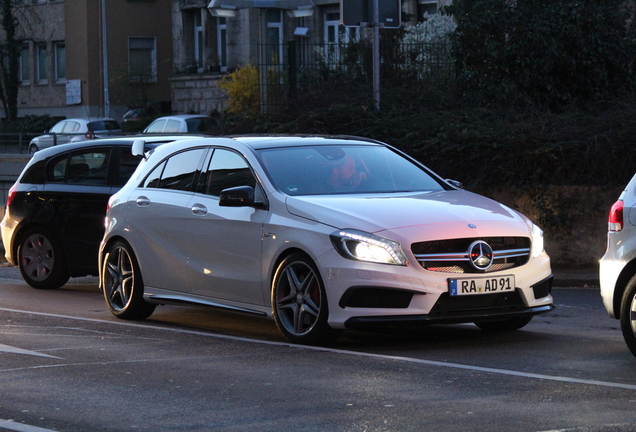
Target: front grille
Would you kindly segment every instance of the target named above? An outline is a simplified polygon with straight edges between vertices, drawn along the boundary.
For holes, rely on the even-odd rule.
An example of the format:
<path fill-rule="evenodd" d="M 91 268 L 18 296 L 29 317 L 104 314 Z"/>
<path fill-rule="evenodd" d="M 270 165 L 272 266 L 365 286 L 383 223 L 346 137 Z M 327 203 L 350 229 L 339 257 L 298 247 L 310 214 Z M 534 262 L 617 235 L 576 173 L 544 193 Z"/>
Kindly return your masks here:
<path fill-rule="evenodd" d="M 526 237 L 486 237 L 482 238 L 467 238 L 413 243 L 412 251 L 420 265 L 426 270 L 438 272 L 457 273 L 481 273 L 503 271 L 523 265 L 527 263 L 530 255 L 530 239 Z M 479 240 L 485 241 L 493 249 L 493 263 L 486 271 L 478 270 L 470 262 L 469 248 L 472 243 Z"/>

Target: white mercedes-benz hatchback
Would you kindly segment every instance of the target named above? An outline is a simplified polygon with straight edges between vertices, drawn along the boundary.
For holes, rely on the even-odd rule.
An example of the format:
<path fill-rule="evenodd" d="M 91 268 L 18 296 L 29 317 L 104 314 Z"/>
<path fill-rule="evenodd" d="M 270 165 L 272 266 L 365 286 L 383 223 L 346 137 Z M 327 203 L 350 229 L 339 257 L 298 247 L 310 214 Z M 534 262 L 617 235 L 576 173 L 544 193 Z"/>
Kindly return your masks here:
<path fill-rule="evenodd" d="M 612 206 L 609 213 L 608 222 L 607 249 L 600 261 L 599 269 L 600 291 L 605 308 L 610 317 L 620 320 L 621 329 L 626 344 L 634 356 L 636 356 L 636 174 L 628 184 L 617 200 Z"/>
<path fill-rule="evenodd" d="M 100 250 L 100 285 L 111 313 L 123 319 L 144 319 L 151 315 L 157 305 L 169 303 L 193 303 L 273 317 L 282 334 L 293 343 L 321 344 L 333 341 L 344 329 L 411 326 L 433 323 L 474 323 L 484 330 L 515 330 L 528 324 L 534 315 L 553 310 L 551 263 L 543 247 L 543 231 L 521 214 L 490 199 L 457 188 L 411 158 L 386 144 L 361 138 L 341 137 L 253 137 L 199 138 L 167 144 L 146 152 L 138 141 L 132 152 L 146 156 L 127 184 L 110 199 L 105 233 Z"/>

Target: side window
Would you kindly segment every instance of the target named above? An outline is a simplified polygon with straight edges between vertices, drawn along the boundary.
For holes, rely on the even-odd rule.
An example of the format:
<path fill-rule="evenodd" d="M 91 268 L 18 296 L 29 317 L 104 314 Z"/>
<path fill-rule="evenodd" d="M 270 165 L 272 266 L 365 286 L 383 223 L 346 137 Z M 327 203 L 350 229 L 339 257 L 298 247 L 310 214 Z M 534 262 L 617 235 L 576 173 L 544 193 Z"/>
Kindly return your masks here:
<path fill-rule="evenodd" d="M 47 182 L 56 183 L 63 183 L 65 180 L 67 161 L 68 163 L 68 155 L 65 154 L 61 156 L 51 160 L 47 165 L 46 174 L 46 178 Z"/>
<path fill-rule="evenodd" d="M 164 161 L 157 166 L 156 166 L 146 178 L 143 183 L 142 187 L 147 188 L 158 188 L 162 173 L 166 165 L 166 161 Z"/>
<path fill-rule="evenodd" d="M 76 122 L 68 121 L 64 127 L 63 133 L 73 133 L 78 131 L 80 127 L 80 124 Z"/>
<path fill-rule="evenodd" d="M 151 124 L 147 131 L 147 133 L 161 133 L 163 129 L 164 123 L 165 125 L 165 120 L 158 120 Z"/>
<path fill-rule="evenodd" d="M 50 133 L 61 133 L 64 127 L 67 122 L 59 122 L 50 129 Z"/>
<path fill-rule="evenodd" d="M 61 183 L 91 185 L 107 185 L 108 169 L 111 153 L 110 149 L 95 149 L 88 151 L 71 153 L 70 155 L 62 155 L 48 163 L 46 173 L 47 181 L 54 183 Z"/>
<path fill-rule="evenodd" d="M 201 161 L 208 149 L 203 148 L 181 152 L 174 155 L 156 167 L 149 175 L 144 182 L 144 187 L 152 187 L 157 188 L 190 191 L 197 174 L 199 173 Z"/>
<path fill-rule="evenodd" d="M 107 185 L 107 180 L 108 168 L 110 157 L 110 150 L 106 149 L 71 155 L 68 166 L 66 178 L 67 182 L 74 184 L 97 185 Z"/>
<path fill-rule="evenodd" d="M 247 163 L 239 154 L 227 150 L 217 149 L 213 154 L 207 174 L 205 184 L 205 193 L 214 196 L 220 196 L 220 192 L 225 189 L 238 186 L 247 186 L 256 187 L 256 180 Z"/>
<path fill-rule="evenodd" d="M 174 133 L 179 132 L 180 124 L 181 123 L 177 120 L 170 119 L 169 121 L 168 119 L 166 126 L 164 130 L 164 133 Z"/>
<path fill-rule="evenodd" d="M 133 155 L 130 148 L 126 147 L 122 147 L 120 151 L 119 166 L 115 173 L 115 177 L 112 183 L 116 186 L 123 186 L 128 180 L 132 175 L 139 164 L 141 157 Z"/>

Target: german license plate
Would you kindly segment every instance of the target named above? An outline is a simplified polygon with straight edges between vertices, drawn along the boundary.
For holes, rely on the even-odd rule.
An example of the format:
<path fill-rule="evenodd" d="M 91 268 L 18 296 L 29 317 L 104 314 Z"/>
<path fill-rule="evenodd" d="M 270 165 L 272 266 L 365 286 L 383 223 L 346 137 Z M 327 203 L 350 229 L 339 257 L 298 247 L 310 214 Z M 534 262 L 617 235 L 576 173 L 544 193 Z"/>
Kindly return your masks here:
<path fill-rule="evenodd" d="M 488 277 L 470 278 L 448 279 L 450 296 L 474 295 L 495 293 L 515 290 L 515 279 L 514 275 L 504 275 L 506 276 Z"/>

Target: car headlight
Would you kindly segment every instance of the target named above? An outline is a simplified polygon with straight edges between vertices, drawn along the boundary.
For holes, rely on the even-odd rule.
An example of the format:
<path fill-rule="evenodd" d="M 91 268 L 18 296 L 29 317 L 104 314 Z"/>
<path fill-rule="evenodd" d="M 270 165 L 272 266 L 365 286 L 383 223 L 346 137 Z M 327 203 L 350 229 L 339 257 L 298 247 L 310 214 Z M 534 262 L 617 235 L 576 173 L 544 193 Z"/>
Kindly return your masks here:
<path fill-rule="evenodd" d="M 406 266 L 409 265 L 399 243 L 383 237 L 361 231 L 349 229 L 344 229 L 333 233 L 330 237 L 335 249 L 344 257 L 350 259 L 368 262 Z"/>
<path fill-rule="evenodd" d="M 543 230 L 536 225 L 533 224 L 532 229 L 532 258 L 536 258 L 542 254 L 544 250 L 544 243 Z"/>

